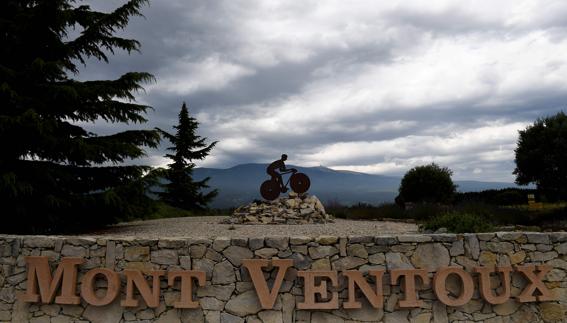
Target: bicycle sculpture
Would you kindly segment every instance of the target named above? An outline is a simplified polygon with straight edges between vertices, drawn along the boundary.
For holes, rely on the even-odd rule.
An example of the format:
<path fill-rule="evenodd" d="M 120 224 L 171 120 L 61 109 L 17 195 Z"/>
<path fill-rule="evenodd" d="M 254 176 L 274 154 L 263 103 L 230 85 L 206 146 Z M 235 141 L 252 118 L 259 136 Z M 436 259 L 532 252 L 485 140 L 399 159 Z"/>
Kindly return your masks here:
<path fill-rule="evenodd" d="M 295 168 L 287 169 L 284 162 L 287 160 L 287 155 L 283 154 L 280 159 L 273 162 L 267 167 L 267 174 L 270 175 L 271 179 L 264 181 L 260 187 L 260 191 L 263 198 L 267 200 L 274 200 L 279 197 L 280 193 L 284 193 L 288 191 L 288 183 L 294 192 L 299 194 L 304 193 L 310 188 L 310 179 L 306 174 L 298 172 Z M 292 174 L 284 185 L 281 174 L 288 174 L 292 172 Z"/>

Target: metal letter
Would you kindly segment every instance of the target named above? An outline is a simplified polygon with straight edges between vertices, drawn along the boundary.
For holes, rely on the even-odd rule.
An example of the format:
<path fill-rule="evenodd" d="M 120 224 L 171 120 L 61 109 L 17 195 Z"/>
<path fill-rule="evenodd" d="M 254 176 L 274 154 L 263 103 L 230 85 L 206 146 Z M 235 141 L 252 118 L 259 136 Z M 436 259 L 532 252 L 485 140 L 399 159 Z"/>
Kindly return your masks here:
<path fill-rule="evenodd" d="M 518 297 L 519 301 L 523 303 L 528 302 L 541 301 L 550 301 L 555 300 L 551 292 L 545 285 L 542 281 L 546 274 L 550 271 L 552 267 L 547 265 L 527 265 L 523 266 L 516 266 L 514 270 L 521 272 L 529 281 L 526 287 Z M 539 291 L 541 295 L 533 295 L 536 290 L 540 290 Z M 536 275 L 536 269 L 538 272 Z"/>
<path fill-rule="evenodd" d="M 327 299 L 328 295 L 327 286 L 327 281 L 322 279 L 321 280 L 319 285 L 315 286 L 315 278 L 318 277 L 330 279 L 333 287 L 338 287 L 337 271 L 299 271 L 297 275 L 304 278 L 304 302 L 296 304 L 298 309 L 339 309 L 338 296 L 338 292 L 334 291 L 332 292 L 332 296 L 327 302 L 316 302 L 316 294 L 320 295 L 322 299 Z"/>
<path fill-rule="evenodd" d="M 179 277 L 181 282 L 181 295 L 179 301 L 174 302 L 174 308 L 199 308 L 199 302 L 192 299 L 192 278 L 196 278 L 198 286 L 205 286 L 205 271 L 169 271 L 168 274 L 168 285 L 173 287 L 176 278 Z"/>
<path fill-rule="evenodd" d="M 272 309 L 275 302 L 284 278 L 287 269 L 293 265 L 293 259 L 271 259 L 272 265 L 278 268 L 278 272 L 271 291 L 270 291 L 263 275 L 262 268 L 269 266 L 269 261 L 265 259 L 243 259 L 242 262 L 243 266 L 247 268 L 249 272 L 258 297 L 261 305 L 263 309 Z"/>
<path fill-rule="evenodd" d="M 88 271 L 82 279 L 81 282 L 81 297 L 89 304 L 96 306 L 102 306 L 110 304 L 119 295 L 120 289 L 120 283 L 121 285 L 119 274 L 109 269 L 100 268 Z M 102 297 L 98 297 L 94 291 L 96 278 L 97 275 L 103 275 L 107 281 L 107 285 L 106 294 Z"/>
<path fill-rule="evenodd" d="M 123 270 L 127 280 L 126 289 L 126 298 L 121 301 L 121 306 L 128 307 L 138 307 L 138 299 L 134 298 L 134 288 L 135 286 L 146 303 L 148 307 L 155 308 L 159 306 L 160 292 L 160 277 L 166 275 L 164 270 L 149 271 L 148 273 L 152 276 L 153 288 L 151 288 L 141 272 L 137 270 L 129 270 Z"/>
<path fill-rule="evenodd" d="M 376 280 L 375 293 L 372 289 L 360 271 L 356 270 L 346 271 L 342 274 L 348 278 L 348 300 L 342 304 L 345 309 L 357 309 L 362 307 L 362 304 L 356 300 L 355 293 L 355 286 L 358 285 L 363 294 L 364 294 L 371 305 L 375 308 L 383 308 L 383 295 L 382 280 L 384 272 L 383 270 L 370 270 L 369 275 L 375 277 Z"/>
<path fill-rule="evenodd" d="M 483 299 L 489 303 L 495 305 L 504 303 L 508 301 L 511 295 L 511 287 L 510 274 L 513 268 L 509 266 L 502 267 L 498 266 L 498 267 L 491 266 L 489 267 L 475 267 L 474 271 L 480 274 L 479 277 L 479 283 L 480 293 Z M 503 290 L 499 295 L 495 295 L 492 290 L 491 283 L 491 273 L 495 272 L 499 272 L 500 274 Z"/>
<path fill-rule="evenodd" d="M 435 275 L 433 281 L 433 289 L 438 299 L 444 304 L 450 306 L 461 306 L 470 301 L 474 293 L 474 283 L 471 275 L 459 267 L 441 267 Z M 449 297 L 449 293 L 446 288 L 446 281 L 450 274 L 457 275 L 461 281 L 461 293 L 455 298 Z"/>
<path fill-rule="evenodd" d="M 403 300 L 399 300 L 398 304 L 400 308 L 409 308 L 422 307 L 424 303 L 423 300 L 418 300 L 417 295 L 415 283 L 418 276 L 424 284 L 428 279 L 427 275 L 427 271 L 424 269 L 394 269 L 390 271 L 391 279 L 391 284 L 393 285 L 397 284 L 399 278 L 404 276 L 404 281 L 402 287 L 404 291 L 405 297 Z"/>
<path fill-rule="evenodd" d="M 52 278 L 47 256 L 29 256 L 24 258 L 28 265 L 27 284 L 27 288 L 26 293 L 20 296 L 20 300 L 24 302 L 37 302 L 41 300 L 42 303 L 51 303 L 61 282 L 61 295 L 54 298 L 56 303 L 74 305 L 80 304 L 80 298 L 76 295 L 77 275 L 78 266 L 84 262 L 83 258 L 71 257 L 63 257 Z M 39 295 L 37 291 L 39 286 Z"/>

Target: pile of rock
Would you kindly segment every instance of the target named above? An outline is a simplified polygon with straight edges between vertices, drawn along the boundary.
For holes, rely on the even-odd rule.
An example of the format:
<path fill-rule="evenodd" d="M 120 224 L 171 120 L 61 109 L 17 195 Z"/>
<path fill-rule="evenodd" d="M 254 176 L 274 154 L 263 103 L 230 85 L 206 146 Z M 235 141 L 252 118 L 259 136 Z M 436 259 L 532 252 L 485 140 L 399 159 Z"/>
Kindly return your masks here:
<path fill-rule="evenodd" d="M 304 194 L 299 196 L 292 191 L 288 197 L 282 197 L 272 201 L 253 202 L 247 205 L 239 207 L 233 212 L 232 216 L 222 222 L 224 223 L 235 224 L 298 224 L 321 223 L 333 222 L 332 216 L 326 213 L 324 207 L 320 201 L 316 196 Z"/>

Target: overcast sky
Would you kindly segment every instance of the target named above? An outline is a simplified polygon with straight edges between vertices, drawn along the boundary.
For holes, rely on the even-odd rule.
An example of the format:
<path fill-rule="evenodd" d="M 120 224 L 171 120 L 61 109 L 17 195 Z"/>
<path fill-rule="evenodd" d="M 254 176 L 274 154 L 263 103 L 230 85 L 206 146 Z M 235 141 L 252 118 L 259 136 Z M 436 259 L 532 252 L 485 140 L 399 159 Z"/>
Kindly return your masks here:
<path fill-rule="evenodd" d="M 156 109 L 148 115 L 149 123 L 135 127 L 150 128 L 156 126 L 168 129 L 177 122 L 177 115 L 183 100 L 200 123 L 199 133 L 220 143 L 200 166 L 226 168 L 241 163 L 274 161 L 282 152 L 289 155 L 289 163 L 306 166 L 323 166 L 378 174 L 401 175 L 414 166 L 435 162 L 454 170 L 454 179 L 513 182 L 514 154 L 518 132 L 539 117 L 555 114 L 566 107 L 567 97 L 567 1 L 474 0 L 468 1 L 320 1 L 158 0 L 143 9 L 144 18 L 134 18 L 123 34 L 141 41 L 141 53 L 117 53 L 108 64 L 91 61 L 81 72 L 79 79 L 113 79 L 129 71 L 145 71 L 154 74 L 157 80 L 136 97 Z M 126 128 L 121 124 L 86 124 L 90 131 L 106 135 Z M 140 162 L 164 166 L 163 148 L 148 151 L 149 158 Z M 95 9 L 110 10 L 121 2 L 90 1 Z"/>

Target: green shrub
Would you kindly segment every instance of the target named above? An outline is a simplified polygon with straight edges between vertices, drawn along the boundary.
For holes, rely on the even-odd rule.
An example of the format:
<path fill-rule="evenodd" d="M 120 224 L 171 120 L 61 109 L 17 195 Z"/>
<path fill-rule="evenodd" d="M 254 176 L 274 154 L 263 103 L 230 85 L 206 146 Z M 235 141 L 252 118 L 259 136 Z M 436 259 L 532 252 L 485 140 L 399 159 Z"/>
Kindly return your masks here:
<path fill-rule="evenodd" d="M 451 178 L 452 172 L 449 168 L 440 166 L 434 163 L 428 165 L 418 166 L 411 169 L 405 174 L 400 183 L 398 203 L 404 202 L 423 203 L 448 203 L 452 201 L 456 192 L 456 187 Z"/>
<path fill-rule="evenodd" d="M 469 213 L 448 212 L 431 218 L 425 222 L 424 229 L 434 231 L 445 227 L 449 232 L 456 233 L 467 233 L 486 232 L 493 231 L 492 224 L 484 217 L 480 215 Z"/>
<path fill-rule="evenodd" d="M 508 188 L 496 190 L 495 189 L 476 192 L 457 192 L 454 200 L 455 204 L 468 203 L 472 202 L 475 203 L 484 203 L 492 205 L 512 205 L 527 204 L 528 200 L 528 194 L 533 194 L 536 196 L 536 200 L 540 200 L 541 196 L 537 190 L 531 189 Z"/>
<path fill-rule="evenodd" d="M 172 206 L 166 203 L 161 201 L 157 201 L 156 204 L 157 207 L 155 211 L 145 218 L 148 219 L 171 218 L 176 217 L 182 217 L 195 216 L 194 212 L 189 211 Z"/>
<path fill-rule="evenodd" d="M 402 208 L 395 204 L 391 203 L 380 204 L 376 209 L 376 213 L 383 219 L 384 218 L 395 219 L 407 219 L 408 217 L 403 208 Z"/>
<path fill-rule="evenodd" d="M 347 218 L 347 209 L 349 208 L 343 205 L 336 199 L 333 200 L 329 201 L 327 201 L 324 206 L 327 213 L 332 215 L 336 218 L 340 218 L 345 219 Z"/>
<path fill-rule="evenodd" d="M 409 218 L 414 219 L 417 221 L 423 221 L 434 217 L 447 212 L 450 208 L 450 206 L 428 203 L 421 203 L 415 205 L 411 208 L 405 211 L 405 218 Z"/>
<path fill-rule="evenodd" d="M 378 206 L 374 206 L 366 204 L 361 204 L 352 207 L 347 210 L 347 219 L 352 219 L 380 220 L 385 218 L 398 219 L 403 219 L 407 218 L 404 210 L 395 204 L 388 203 L 386 204 L 382 204 Z"/>
<path fill-rule="evenodd" d="M 334 217 L 355 220 L 380 220 L 385 218 L 400 219 L 404 219 L 408 218 L 407 215 L 402 208 L 392 203 L 387 203 L 376 206 L 364 203 L 360 203 L 349 207 L 336 204 L 327 205 L 326 208 L 327 213 L 332 214 Z"/>
<path fill-rule="evenodd" d="M 467 202 L 454 206 L 453 211 L 460 213 L 465 213 L 474 214 L 485 218 L 491 221 L 495 225 L 529 225 L 533 223 L 533 216 L 527 208 L 522 208 L 492 205 L 484 202 Z"/>
<path fill-rule="evenodd" d="M 550 208 L 534 211 L 524 211 L 522 212 L 529 214 L 525 216 L 530 220 L 526 221 L 528 225 L 544 227 L 554 230 L 564 230 L 567 226 L 567 207 L 560 207 L 558 208 Z"/>

